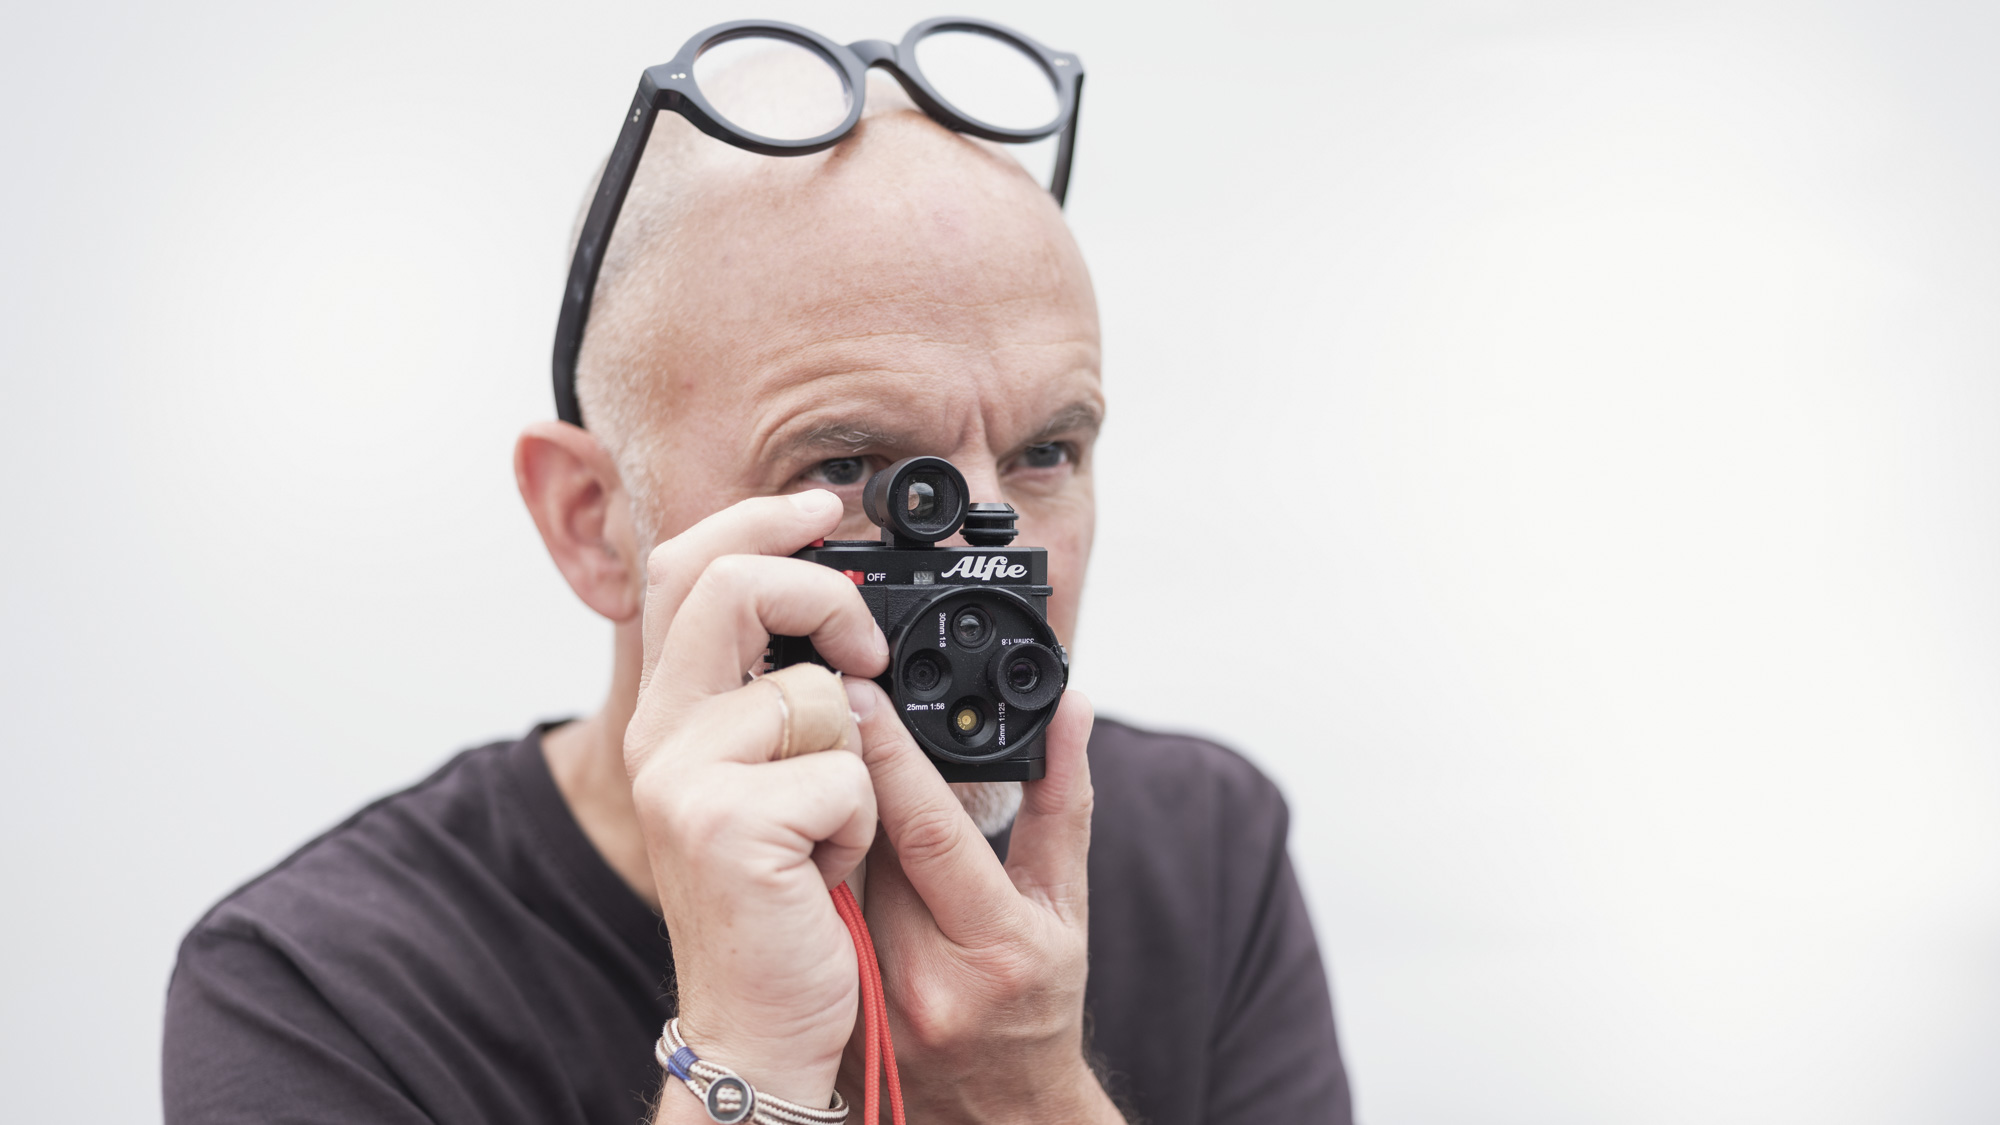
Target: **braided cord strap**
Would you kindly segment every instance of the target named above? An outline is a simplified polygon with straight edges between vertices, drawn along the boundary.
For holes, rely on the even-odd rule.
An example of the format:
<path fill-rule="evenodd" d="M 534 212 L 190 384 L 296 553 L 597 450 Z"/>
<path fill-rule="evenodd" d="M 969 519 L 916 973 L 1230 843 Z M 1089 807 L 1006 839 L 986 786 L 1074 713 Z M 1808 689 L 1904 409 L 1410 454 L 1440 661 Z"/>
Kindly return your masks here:
<path fill-rule="evenodd" d="M 666 1022 L 654 1052 L 659 1065 L 679 1080 L 704 1104 L 712 1120 L 725 1125 L 750 1122 L 754 1125 L 845 1125 L 850 1110 L 836 1090 L 831 1107 L 815 1109 L 755 1091 L 746 1081 L 729 1069 L 700 1059 L 681 1037 L 677 1017 Z"/>

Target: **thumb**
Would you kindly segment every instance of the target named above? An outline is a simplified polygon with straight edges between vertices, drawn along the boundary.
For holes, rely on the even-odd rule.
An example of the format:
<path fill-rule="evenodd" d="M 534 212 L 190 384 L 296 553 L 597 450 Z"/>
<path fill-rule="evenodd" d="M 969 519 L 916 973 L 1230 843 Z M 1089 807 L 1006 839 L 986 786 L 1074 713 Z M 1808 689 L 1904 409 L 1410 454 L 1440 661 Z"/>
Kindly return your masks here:
<path fill-rule="evenodd" d="M 1043 779 L 1023 783 L 1023 799 L 1008 845 L 1007 871 L 1021 893 L 1042 900 L 1065 919 L 1082 922 L 1087 905 L 1087 863 L 1094 798 L 1086 749 L 1095 716 L 1091 703 L 1079 690 L 1067 690 L 1045 734 L 1047 773 Z"/>

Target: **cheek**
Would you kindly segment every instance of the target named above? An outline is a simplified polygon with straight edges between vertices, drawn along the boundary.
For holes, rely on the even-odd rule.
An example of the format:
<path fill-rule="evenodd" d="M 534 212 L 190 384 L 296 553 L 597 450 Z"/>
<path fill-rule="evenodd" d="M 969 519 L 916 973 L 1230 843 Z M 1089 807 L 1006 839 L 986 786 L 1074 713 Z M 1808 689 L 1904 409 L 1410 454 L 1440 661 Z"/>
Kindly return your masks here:
<path fill-rule="evenodd" d="M 1048 605 L 1050 622 L 1066 646 L 1072 643 L 1094 533 L 1094 504 L 1086 494 L 1077 500 L 1050 506 L 1021 520 L 1021 544 L 1047 548 L 1049 555 L 1049 582 L 1055 589 Z"/>
<path fill-rule="evenodd" d="M 847 506 L 839 526 L 829 538 L 856 540 L 874 540 L 880 537 L 880 529 L 873 524 L 862 511 L 858 499 L 854 503 Z"/>
<path fill-rule="evenodd" d="M 642 552 L 678 536 L 698 522 L 732 502 L 725 484 L 704 474 L 683 470 L 676 473 L 661 472 L 656 466 L 645 481 L 628 482 L 627 494 L 631 496 L 632 512 Z"/>

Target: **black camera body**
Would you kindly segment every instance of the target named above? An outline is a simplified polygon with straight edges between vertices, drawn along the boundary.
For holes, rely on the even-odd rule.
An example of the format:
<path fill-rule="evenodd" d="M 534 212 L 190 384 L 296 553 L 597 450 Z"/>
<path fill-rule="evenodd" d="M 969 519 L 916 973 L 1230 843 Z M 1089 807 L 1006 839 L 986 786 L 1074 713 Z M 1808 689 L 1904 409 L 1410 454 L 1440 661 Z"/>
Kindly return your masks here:
<path fill-rule="evenodd" d="M 839 570 L 853 581 L 890 644 L 889 668 L 877 679 L 915 740 L 948 781 L 1034 780 L 1047 772 L 1043 734 L 1067 683 L 1068 657 L 1046 620 L 1047 551 L 1037 547 L 1013 547 L 1015 512 L 1008 504 L 969 504 L 965 479 L 947 460 L 915 456 L 880 470 L 863 489 L 864 510 L 882 530 L 881 540 L 823 541 L 794 555 Z M 806 637 L 772 636 L 768 656 L 771 669 L 808 661 L 825 663 Z M 962 528 L 969 547 L 936 546 Z"/>

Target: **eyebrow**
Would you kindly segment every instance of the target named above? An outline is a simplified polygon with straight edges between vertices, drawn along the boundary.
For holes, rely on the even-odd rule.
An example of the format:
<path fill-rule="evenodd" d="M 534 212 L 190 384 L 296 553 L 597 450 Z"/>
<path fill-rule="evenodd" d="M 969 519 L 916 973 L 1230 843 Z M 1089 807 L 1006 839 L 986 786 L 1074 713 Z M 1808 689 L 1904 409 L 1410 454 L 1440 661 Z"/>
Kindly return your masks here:
<path fill-rule="evenodd" d="M 891 452 L 916 447 L 920 442 L 910 433 L 885 430 L 857 418 L 817 425 L 783 441 L 775 454 L 780 458 L 790 458 L 806 452 L 823 453 L 835 456 L 856 454 L 869 450 Z M 1067 434 L 1080 433 L 1094 438 L 1101 426 L 1101 411 L 1091 403 L 1079 401 L 1060 409 L 1020 444 L 1024 447 L 1044 443 Z"/>
<path fill-rule="evenodd" d="M 1022 443 L 1023 447 L 1046 443 L 1055 438 L 1074 433 L 1081 433 L 1094 439 L 1103 424 L 1100 408 L 1088 402 L 1079 401 L 1062 408 Z"/>
<path fill-rule="evenodd" d="M 784 441 L 777 451 L 779 458 L 788 458 L 803 452 L 821 452 L 835 454 L 854 454 L 870 449 L 896 450 L 914 443 L 909 435 L 877 429 L 859 421 L 839 421 L 813 427 Z"/>

